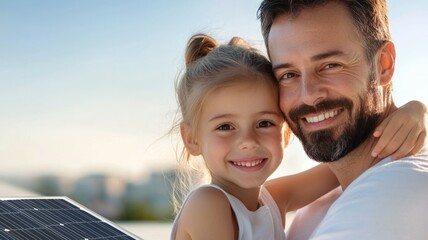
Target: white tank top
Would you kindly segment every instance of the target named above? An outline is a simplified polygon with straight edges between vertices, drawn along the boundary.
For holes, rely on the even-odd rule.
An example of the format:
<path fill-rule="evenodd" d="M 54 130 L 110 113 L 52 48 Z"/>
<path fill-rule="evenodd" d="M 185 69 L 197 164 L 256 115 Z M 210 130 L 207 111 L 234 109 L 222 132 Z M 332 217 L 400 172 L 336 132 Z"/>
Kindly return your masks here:
<path fill-rule="evenodd" d="M 203 187 L 212 187 L 221 191 L 226 195 L 235 214 L 237 220 L 239 231 L 238 240 L 285 240 L 285 234 L 280 213 L 277 205 L 267 189 L 262 187 L 260 199 L 262 206 L 255 211 L 249 211 L 242 202 L 216 185 L 211 184 L 200 186 Z M 194 190 L 188 194 L 173 224 L 171 235 L 171 240 L 174 240 L 176 233 L 176 226 L 181 213 L 181 210 Z"/>

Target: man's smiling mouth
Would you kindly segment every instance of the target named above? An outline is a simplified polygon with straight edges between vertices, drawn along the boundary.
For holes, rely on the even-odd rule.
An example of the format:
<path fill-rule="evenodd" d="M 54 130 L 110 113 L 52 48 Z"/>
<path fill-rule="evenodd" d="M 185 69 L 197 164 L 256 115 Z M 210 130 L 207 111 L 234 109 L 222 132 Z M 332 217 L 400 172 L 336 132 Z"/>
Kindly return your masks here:
<path fill-rule="evenodd" d="M 309 123 L 317 123 L 325 120 L 336 116 L 341 112 L 344 110 L 342 109 L 337 109 L 339 110 L 335 110 L 319 114 L 320 115 L 309 117 L 304 117 L 305 120 Z"/>

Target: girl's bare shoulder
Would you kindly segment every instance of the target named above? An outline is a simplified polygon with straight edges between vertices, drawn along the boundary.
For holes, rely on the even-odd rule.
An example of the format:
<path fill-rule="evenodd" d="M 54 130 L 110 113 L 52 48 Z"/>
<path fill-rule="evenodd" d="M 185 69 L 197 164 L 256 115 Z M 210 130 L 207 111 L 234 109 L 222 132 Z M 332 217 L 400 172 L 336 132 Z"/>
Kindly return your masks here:
<path fill-rule="evenodd" d="M 194 191 L 189 195 L 185 205 L 183 207 L 180 218 L 178 221 L 178 232 L 184 232 L 191 236 L 192 239 L 204 239 L 208 236 L 218 239 L 233 239 L 235 222 L 233 212 L 227 196 L 220 190 L 212 187 L 200 187 Z"/>

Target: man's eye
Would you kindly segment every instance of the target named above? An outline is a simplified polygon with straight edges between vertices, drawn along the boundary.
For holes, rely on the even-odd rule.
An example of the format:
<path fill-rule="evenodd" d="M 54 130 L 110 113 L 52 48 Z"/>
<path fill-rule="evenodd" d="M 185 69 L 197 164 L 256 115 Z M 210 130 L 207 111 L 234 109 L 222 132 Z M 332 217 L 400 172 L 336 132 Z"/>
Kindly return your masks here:
<path fill-rule="evenodd" d="M 259 128 L 264 128 L 272 126 L 274 126 L 274 122 L 273 124 L 271 121 L 262 121 L 258 123 L 257 126 Z"/>
<path fill-rule="evenodd" d="M 285 73 L 281 78 L 282 79 L 289 79 L 297 76 L 295 75 L 297 74 L 290 72 L 289 73 Z"/>
<path fill-rule="evenodd" d="M 229 124 L 222 124 L 224 125 L 219 125 L 221 126 L 217 127 L 217 131 L 218 130 L 224 131 L 233 130 L 233 126 Z"/>
<path fill-rule="evenodd" d="M 329 69 L 334 68 L 340 66 L 339 64 L 334 63 L 330 63 L 326 65 L 325 65 L 324 69 Z"/>

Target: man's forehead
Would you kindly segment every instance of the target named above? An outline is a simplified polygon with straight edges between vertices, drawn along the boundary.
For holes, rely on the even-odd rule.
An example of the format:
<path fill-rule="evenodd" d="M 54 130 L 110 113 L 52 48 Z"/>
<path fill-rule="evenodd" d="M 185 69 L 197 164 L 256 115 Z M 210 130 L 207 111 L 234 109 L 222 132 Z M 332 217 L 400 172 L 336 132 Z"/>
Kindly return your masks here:
<path fill-rule="evenodd" d="M 318 12 L 314 12 L 317 8 L 307 10 L 308 12 L 303 11 L 297 16 L 292 18 L 288 15 L 284 14 L 276 18 L 272 25 L 268 40 L 269 53 L 272 63 L 275 65 L 277 61 L 285 56 L 290 56 L 306 54 L 306 57 L 313 58 L 320 54 L 325 54 L 332 51 L 339 51 L 346 45 L 352 42 L 360 45 L 361 40 L 357 34 L 351 18 L 344 7 L 337 4 L 330 9 L 322 9 Z"/>

